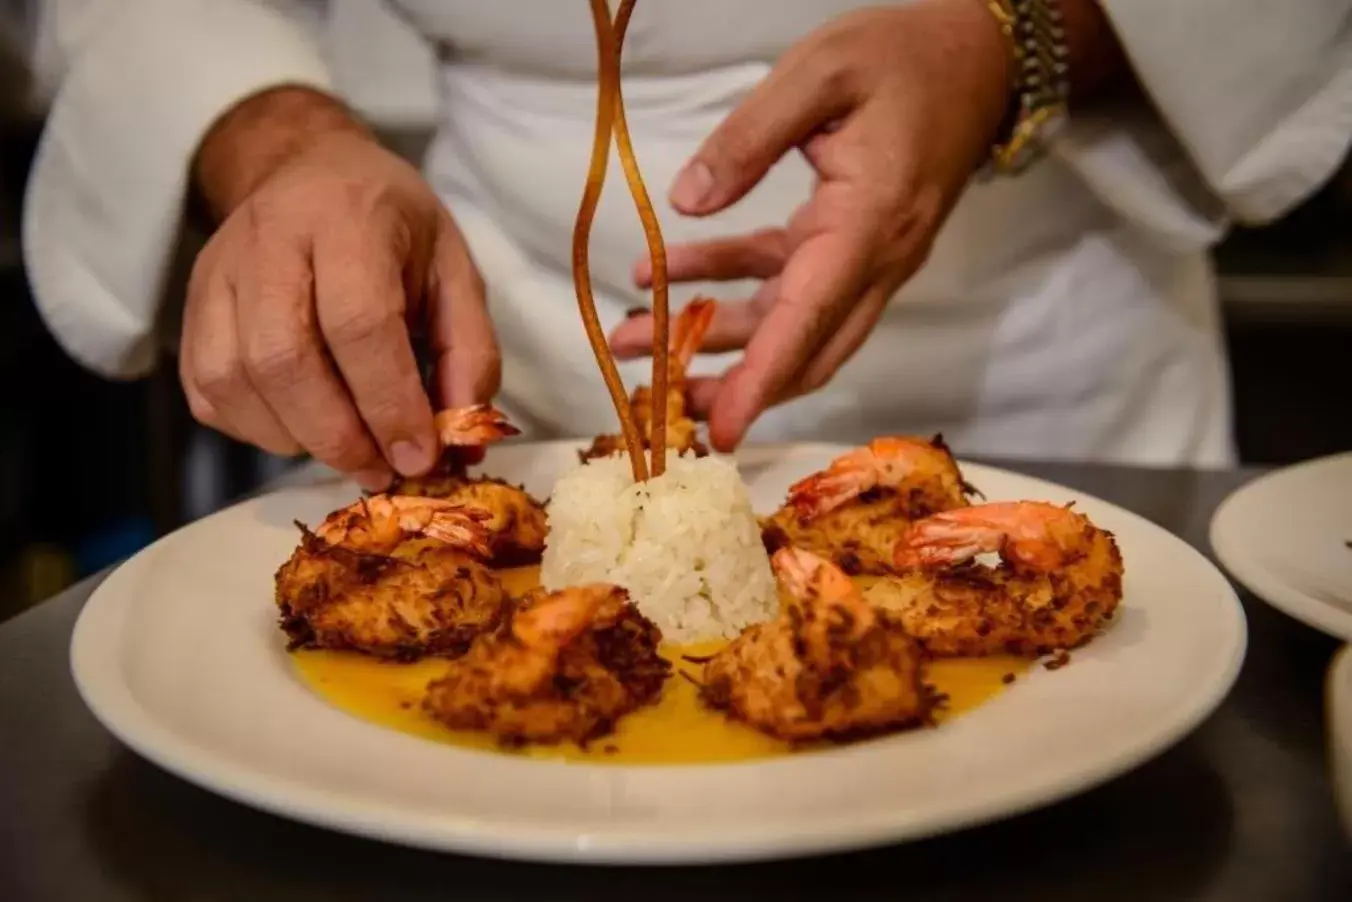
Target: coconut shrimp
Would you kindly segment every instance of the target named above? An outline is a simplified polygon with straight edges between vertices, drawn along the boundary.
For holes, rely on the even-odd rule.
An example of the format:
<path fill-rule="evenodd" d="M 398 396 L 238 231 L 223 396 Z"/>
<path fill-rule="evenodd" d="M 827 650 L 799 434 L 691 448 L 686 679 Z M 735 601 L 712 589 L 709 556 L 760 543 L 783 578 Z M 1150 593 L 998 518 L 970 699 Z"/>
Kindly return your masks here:
<path fill-rule="evenodd" d="M 505 598 L 501 585 L 482 561 L 489 553 L 489 538 L 479 520 L 481 513 L 443 500 L 376 495 L 334 512 L 313 532 L 300 524 L 303 541 L 275 576 L 276 600 L 291 648 L 348 649 L 407 661 L 428 655 L 454 656 L 463 653 L 477 634 L 497 621 Z"/>
<path fill-rule="evenodd" d="M 390 489 L 390 494 L 443 498 L 447 497 L 469 478 L 467 468 L 483 460 L 485 446 L 519 434 L 519 430 L 509 422 L 506 415 L 486 403 L 467 407 L 447 409 L 437 413 L 434 422 L 439 439 L 444 448 L 442 455 L 432 470 L 420 477 L 398 477 Z"/>
<path fill-rule="evenodd" d="M 777 551 L 772 560 L 777 577 L 790 598 L 776 621 L 751 626 L 705 665 L 701 693 L 707 705 L 726 711 L 762 731 L 787 740 L 848 737 L 878 733 L 927 722 L 935 699 L 922 681 L 923 651 L 895 616 L 866 602 L 845 572 L 807 550 L 788 548 Z"/>
<path fill-rule="evenodd" d="M 569 740 L 583 744 L 608 734 L 622 716 L 656 700 L 672 666 L 657 653 L 661 631 L 638 611 L 622 588 L 605 583 L 548 592 L 540 588 L 527 595 L 491 634 L 484 635 L 464 657 L 453 663 L 445 676 L 429 685 L 423 706 L 430 715 L 452 728 L 486 731 L 508 744 L 529 742 L 552 743 Z"/>
<path fill-rule="evenodd" d="M 681 454 L 690 452 L 699 457 L 707 456 L 709 449 L 698 439 L 698 425 L 687 415 L 686 392 L 688 368 L 699 348 L 716 311 L 716 301 L 706 298 L 696 298 L 686 305 L 674 321 L 670 339 L 670 353 L 668 359 L 668 384 L 666 401 L 667 447 Z M 635 421 L 644 440 L 645 448 L 651 448 L 651 433 L 654 398 L 651 387 L 646 385 L 635 388 L 630 400 Z M 602 435 L 595 438 L 590 448 L 580 454 L 584 461 L 626 452 L 622 435 Z"/>
<path fill-rule="evenodd" d="M 939 512 L 966 506 L 973 489 L 965 483 L 953 456 L 939 435 L 931 440 L 912 437 L 882 437 L 837 458 L 827 468 L 792 485 L 785 506 L 761 523 L 768 551 L 787 546 L 803 547 L 830 559 L 849 574 L 881 574 L 891 569 L 893 548 L 905 527 L 913 520 Z"/>
<path fill-rule="evenodd" d="M 467 468 L 482 459 L 484 446 L 520 433 L 501 412 L 489 405 L 482 405 L 444 410 L 438 413 L 435 420 L 440 440 L 446 449 L 435 468 L 423 477 L 398 478 L 388 491 L 394 495 L 439 498 L 484 511 L 488 515 L 480 521 L 490 537 L 490 564 L 504 567 L 537 563 L 543 551 L 546 532 L 546 515 L 543 505 L 522 488 L 488 476 L 470 477 Z"/>
<path fill-rule="evenodd" d="M 896 611 L 908 630 L 934 655 L 971 656 L 1004 653 L 1035 655 L 1075 647 L 1089 641 L 1114 612 L 1122 597 L 1123 561 L 1113 536 L 1070 508 L 1039 502 L 996 502 L 942 513 L 911 525 L 894 550 L 899 576 L 878 582 L 867 594 L 870 601 Z M 996 552 L 1002 561 L 995 567 L 973 561 L 978 554 Z"/>

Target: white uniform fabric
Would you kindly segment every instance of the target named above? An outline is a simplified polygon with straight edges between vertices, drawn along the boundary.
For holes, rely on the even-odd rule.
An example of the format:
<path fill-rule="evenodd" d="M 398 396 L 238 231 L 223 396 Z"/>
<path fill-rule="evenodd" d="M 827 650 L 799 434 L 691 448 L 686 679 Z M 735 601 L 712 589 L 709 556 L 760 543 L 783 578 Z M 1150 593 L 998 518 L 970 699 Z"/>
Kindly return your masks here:
<path fill-rule="evenodd" d="M 974 184 L 946 223 L 927 265 L 899 294 L 868 343 L 825 390 L 768 413 L 751 432 L 755 440 L 861 439 L 880 433 L 941 431 L 962 453 L 1201 466 L 1232 461 L 1228 378 L 1208 251 L 1232 219 L 1266 222 L 1302 200 L 1334 172 L 1352 137 L 1352 1 L 1300 0 L 1237 7 L 1222 0 L 1104 0 L 1152 106 L 1078 119 L 1049 158 L 1021 178 Z M 149 367 L 192 149 L 215 118 L 235 100 L 271 83 L 331 84 L 309 25 L 324 3 L 245 0 L 54 0 L 44 22 L 39 68 L 58 88 L 31 182 L 24 226 L 26 256 L 38 303 L 60 341 L 80 362 L 111 377 L 133 377 Z M 577 318 L 569 270 L 570 236 L 590 148 L 595 87 L 592 27 L 584 6 L 555 0 L 403 0 L 390 4 L 437 47 L 441 118 L 425 171 L 456 217 L 485 276 L 505 355 L 503 404 L 536 434 L 587 434 L 612 428 L 613 415 Z M 774 5 L 705 0 L 649 0 L 638 5 L 626 45 L 625 94 L 635 143 L 651 193 L 660 198 L 683 161 L 787 47 L 830 18 L 861 4 L 842 0 L 779 0 Z M 645 298 L 629 284 L 630 267 L 645 246 L 619 167 L 613 163 L 594 232 L 592 257 L 603 321 L 609 326 Z M 696 222 L 659 210 L 668 243 L 781 224 L 811 188 L 811 172 L 797 155 L 786 158 L 748 198 L 724 214 Z M 736 285 L 683 287 L 672 295 L 678 303 L 698 289 L 732 300 L 750 287 Z M 710 357 L 696 371 L 718 372 L 729 360 Z M 645 375 L 640 363 L 624 368 L 629 384 Z"/>

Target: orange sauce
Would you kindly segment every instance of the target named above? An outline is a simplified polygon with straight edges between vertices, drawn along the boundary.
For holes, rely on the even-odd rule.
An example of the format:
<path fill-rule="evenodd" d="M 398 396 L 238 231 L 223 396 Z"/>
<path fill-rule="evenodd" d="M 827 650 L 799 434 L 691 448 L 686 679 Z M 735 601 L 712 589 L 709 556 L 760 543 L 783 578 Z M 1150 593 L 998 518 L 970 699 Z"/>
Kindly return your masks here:
<path fill-rule="evenodd" d="M 621 764 L 690 764 L 727 762 L 783 755 L 792 751 L 791 747 L 702 705 L 695 685 L 677 674 L 668 680 L 659 702 L 623 717 L 613 734 L 583 749 L 575 745 L 531 746 L 510 753 L 528 756 Z M 421 711 L 425 686 L 443 674 L 449 663 L 439 658 L 405 664 L 386 662 L 355 653 L 331 651 L 299 651 L 292 656 L 296 670 L 306 685 L 334 706 L 363 720 L 416 736 L 466 748 L 497 751 L 498 745 L 490 735 L 448 729 Z M 1028 660 L 1004 656 L 976 659 L 955 659 L 932 662 L 927 669 L 927 681 L 949 699 L 936 718 L 941 722 L 968 712 L 1003 691 L 1007 674 L 1021 675 L 1031 664 Z M 702 656 L 714 653 L 726 643 L 719 641 L 664 648 L 662 654 L 695 677 L 699 668 L 682 660 L 682 655 Z M 507 589 L 516 595 L 538 584 L 537 568 L 521 568 L 501 573 Z"/>

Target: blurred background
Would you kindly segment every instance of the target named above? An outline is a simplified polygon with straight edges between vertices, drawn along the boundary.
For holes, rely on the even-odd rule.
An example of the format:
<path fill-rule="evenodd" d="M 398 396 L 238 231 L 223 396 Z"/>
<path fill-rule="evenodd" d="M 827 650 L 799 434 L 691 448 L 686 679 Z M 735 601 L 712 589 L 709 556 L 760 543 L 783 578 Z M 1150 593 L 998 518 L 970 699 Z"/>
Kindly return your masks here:
<path fill-rule="evenodd" d="M 48 335 L 31 302 L 19 248 L 20 211 L 27 172 L 40 133 L 45 106 L 42 87 L 29 83 L 22 63 L 33 31 L 20 3 L 0 0 L 0 380 L 0 615 L 0 620 L 142 547 L 159 534 L 216 509 L 280 473 L 287 466 L 194 426 L 183 403 L 172 362 L 151 379 L 127 384 L 103 382 L 71 363 Z M 1352 416 L 1348 415 L 1352 364 L 1352 166 L 1344 165 L 1343 172 L 1322 192 L 1274 227 L 1236 232 L 1217 253 L 1235 389 L 1237 438 L 1244 464 L 1277 465 L 1352 447 Z M 322 37 L 342 93 L 379 128 L 389 144 L 416 160 L 425 146 L 434 108 L 432 60 L 414 35 L 369 0 L 337 0 Z"/>

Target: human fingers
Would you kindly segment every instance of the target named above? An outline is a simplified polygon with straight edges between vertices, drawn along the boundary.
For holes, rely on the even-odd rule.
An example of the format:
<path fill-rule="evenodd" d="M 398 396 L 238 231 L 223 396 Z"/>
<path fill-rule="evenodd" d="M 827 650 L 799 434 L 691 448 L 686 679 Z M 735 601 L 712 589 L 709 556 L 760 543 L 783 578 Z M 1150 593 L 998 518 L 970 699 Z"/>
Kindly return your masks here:
<path fill-rule="evenodd" d="M 719 393 L 723 388 L 726 374 L 717 376 L 707 376 L 693 377 L 687 380 L 686 389 L 687 411 L 691 418 L 698 421 L 707 419 Z"/>
<path fill-rule="evenodd" d="M 891 295 L 891 290 L 868 291 L 865 299 L 847 315 L 846 319 L 802 369 L 801 375 L 780 391 L 766 408 L 822 388 L 862 345 L 875 326 Z M 738 363 L 721 375 L 691 378 L 686 385 L 687 411 L 693 420 L 708 420 L 722 393 L 741 378 L 746 364 Z"/>
<path fill-rule="evenodd" d="M 669 193 L 669 202 L 679 211 L 688 215 L 705 215 L 722 210 L 743 197 L 787 151 L 802 144 L 814 133 L 846 114 L 859 99 L 859 86 L 847 76 L 850 60 L 829 40 L 807 40 L 786 53 L 763 81 L 715 128 L 677 176 Z"/>
<path fill-rule="evenodd" d="M 913 225 L 904 229 L 886 251 L 875 255 L 871 284 L 863 290 L 857 302 L 844 320 L 801 371 L 797 385 L 793 390 L 795 394 L 805 394 L 823 387 L 862 345 L 877 324 L 891 299 L 903 284 L 922 266 L 930 248 L 930 234 L 925 224 L 926 215 L 922 214 Z"/>
<path fill-rule="evenodd" d="M 843 231 L 828 231 L 805 240 L 784 269 L 777 302 L 770 308 L 747 345 L 743 360 L 724 377 L 723 386 L 709 413 L 711 439 L 718 450 L 730 450 L 738 444 L 755 418 L 790 392 L 808 363 L 816 356 L 849 313 L 865 282 L 868 259 L 866 238 Z"/>
<path fill-rule="evenodd" d="M 379 490 L 389 483 L 392 472 L 367 430 L 347 390 L 331 362 L 318 325 L 314 299 L 315 280 L 308 246 L 303 242 L 275 240 L 250 242 L 247 265 L 237 271 L 236 323 L 244 366 L 250 382 L 287 430 L 314 458 L 357 479 L 365 488 Z"/>
<path fill-rule="evenodd" d="M 405 261 L 414 253 L 414 238 L 402 219 L 385 219 L 382 214 L 361 225 L 347 225 L 325 230 L 316 240 L 314 256 L 316 312 L 320 331 L 368 432 L 379 446 L 385 459 L 403 475 L 419 475 L 432 467 L 440 451 L 433 421 L 433 412 L 423 384 L 406 323 Z M 424 280 L 415 279 L 409 287 L 419 291 Z"/>
<path fill-rule="evenodd" d="M 849 313 L 840 325 L 802 369 L 799 377 L 780 401 L 817 391 L 826 385 L 834 375 L 861 347 L 877 324 L 894 290 L 886 283 L 875 283 Z"/>
<path fill-rule="evenodd" d="M 235 320 L 235 293 L 228 280 L 216 269 L 214 255 L 205 250 L 199 258 L 189 282 L 180 341 L 179 374 L 190 411 L 197 422 L 274 454 L 288 457 L 303 450 L 282 425 L 255 390 L 245 370 Z"/>
<path fill-rule="evenodd" d="M 744 348 L 775 299 L 780 281 L 776 278 L 765 281 L 750 300 L 735 302 L 720 302 L 701 342 L 700 351 L 704 353 L 719 353 Z M 609 340 L 613 352 L 618 359 L 626 360 L 651 355 L 654 336 L 654 321 L 652 315 L 645 312 L 625 319 L 612 332 Z"/>
<path fill-rule="evenodd" d="M 669 282 L 710 281 L 728 281 L 740 279 L 767 279 L 779 273 L 789 252 L 787 236 L 783 229 L 770 228 L 748 234 L 674 245 L 667 248 L 667 274 Z M 633 276 L 636 286 L 650 289 L 652 282 L 651 257 L 644 256 L 634 265 Z"/>
<path fill-rule="evenodd" d="M 501 380 L 501 352 L 487 308 L 485 286 L 460 232 L 447 214 L 441 223 L 433 259 L 429 291 L 431 302 L 431 333 L 433 348 L 437 355 L 437 377 L 444 406 L 462 406 L 489 401 L 498 390 Z"/>

